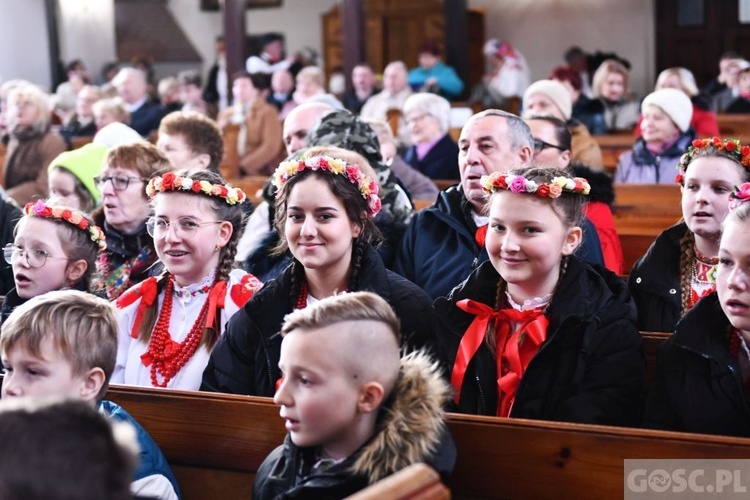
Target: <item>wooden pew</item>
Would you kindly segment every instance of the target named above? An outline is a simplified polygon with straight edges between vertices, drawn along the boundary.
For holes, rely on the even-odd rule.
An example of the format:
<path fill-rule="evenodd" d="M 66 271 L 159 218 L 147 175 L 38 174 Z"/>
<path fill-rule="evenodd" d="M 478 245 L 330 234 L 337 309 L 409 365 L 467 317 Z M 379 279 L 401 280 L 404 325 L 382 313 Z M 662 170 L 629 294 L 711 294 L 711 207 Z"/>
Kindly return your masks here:
<path fill-rule="evenodd" d="M 750 142 L 750 115 L 746 114 L 717 114 L 717 120 L 722 138 L 732 138 L 739 139 L 744 143 Z"/>
<path fill-rule="evenodd" d="M 225 179 L 235 179 L 240 177 L 239 154 L 238 156 L 237 144 L 240 128 L 240 126 L 235 124 L 226 124 L 222 130 L 222 134 L 224 150 L 223 158 L 219 167 L 220 172 Z"/>
<path fill-rule="evenodd" d="M 737 459 L 750 457 L 750 439 L 578 424 L 449 414 L 448 423 L 458 450 L 458 457 L 454 473 L 446 483 L 455 498 L 531 498 L 551 496 L 577 498 L 600 497 L 621 497 L 624 485 L 623 459 L 654 459 L 658 458 L 703 459 L 714 458 Z M 173 467 L 185 498 L 248 498 L 255 472 L 266 455 L 284 440 L 285 430 L 277 409 L 270 398 L 265 398 L 113 386 L 106 396 L 130 412 L 152 435 Z"/>
<path fill-rule="evenodd" d="M 614 175 L 620 154 L 632 148 L 636 139 L 631 132 L 622 134 L 600 135 L 593 136 L 601 150 L 603 158 L 603 167 L 609 172 Z"/>
<path fill-rule="evenodd" d="M 679 221 L 682 216 L 680 187 L 676 184 L 664 185 L 615 184 L 615 203 L 613 209 L 614 218 L 623 251 L 625 271 L 629 271 L 636 260 L 642 256 L 657 236 L 665 229 Z"/>
<path fill-rule="evenodd" d="M 93 140 L 93 136 L 75 136 L 71 138 L 71 149 L 74 150 L 92 142 Z"/>
<path fill-rule="evenodd" d="M 641 331 L 641 337 L 643 341 L 643 351 L 646 362 L 646 384 L 648 385 L 655 377 L 657 372 L 656 367 L 657 355 L 659 347 L 671 336 L 671 333 L 663 332 L 649 332 Z"/>
<path fill-rule="evenodd" d="M 0 186 L 4 187 L 4 171 L 7 152 L 7 148 L 5 144 L 0 143 Z"/>
<path fill-rule="evenodd" d="M 351 500 L 379 500 L 383 499 L 398 500 L 418 499 L 423 500 L 446 500 L 451 498 L 450 492 L 440 481 L 439 473 L 424 463 L 415 463 L 390 476 L 375 483 L 363 490 L 347 498 Z"/>
<path fill-rule="evenodd" d="M 262 196 L 260 192 L 269 177 L 261 175 L 262 176 L 247 176 L 240 178 L 227 178 L 228 183 L 234 187 L 238 187 L 244 191 L 252 203 L 257 206 L 257 204 L 263 201 Z"/>

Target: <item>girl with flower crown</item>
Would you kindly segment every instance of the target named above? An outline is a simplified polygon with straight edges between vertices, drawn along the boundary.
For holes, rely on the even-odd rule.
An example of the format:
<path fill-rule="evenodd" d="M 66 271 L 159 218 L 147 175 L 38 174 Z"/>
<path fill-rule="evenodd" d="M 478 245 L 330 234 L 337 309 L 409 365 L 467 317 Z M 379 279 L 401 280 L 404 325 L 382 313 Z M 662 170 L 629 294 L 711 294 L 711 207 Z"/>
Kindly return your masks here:
<path fill-rule="evenodd" d="M 281 237 L 278 252 L 291 251 L 293 261 L 278 278 L 272 280 L 229 321 L 226 332 L 214 349 L 203 379 L 202 390 L 272 397 L 281 375 L 278 366 L 281 338 L 278 334 L 285 315 L 323 298 L 348 291 L 372 291 L 387 300 L 401 320 L 402 344 L 410 349 L 434 344 L 433 316 L 430 297 L 414 284 L 386 269 L 378 253 L 371 245 L 379 235 L 372 219 L 381 209 L 378 185 L 363 173 L 363 169 L 340 159 L 321 155 L 281 163 L 272 178 L 277 191 L 275 225 Z"/>
<path fill-rule="evenodd" d="M 151 276 L 121 296 L 116 303 L 121 312 L 118 354 L 111 382 L 197 391 L 211 350 L 219 338 L 228 319 L 245 304 L 262 285 L 254 276 L 233 268 L 237 243 L 243 228 L 243 212 L 240 204 L 247 199 L 243 191 L 226 184 L 218 173 L 203 170 L 189 171 L 167 172 L 150 180 L 146 188 L 154 212 L 145 226 L 154 240 L 156 252 L 166 271 L 157 278 Z"/>
<path fill-rule="evenodd" d="M 733 139 L 713 138 L 695 139 L 679 161 L 676 181 L 680 184 L 682 192 L 682 221 L 662 232 L 650 247 L 645 255 L 637 261 L 630 273 L 628 284 L 638 309 L 638 328 L 643 331 L 672 332 L 680 318 L 701 298 L 715 290 L 715 276 L 722 222 L 728 211 L 729 195 L 733 187 L 750 180 L 750 148 Z"/>
<path fill-rule="evenodd" d="M 526 168 L 482 177 L 482 186 L 489 195 L 489 229 L 485 238 L 489 259 L 448 295 L 434 301 L 439 320 L 438 337 L 449 361 L 450 377 L 454 390 L 453 410 L 472 414 L 613 425 L 633 425 L 639 422 L 645 365 L 641 352 L 641 339 L 635 324 L 636 312 L 624 282 L 604 268 L 593 268 L 573 255 L 581 240 L 582 206 L 590 187 L 586 179 L 570 177 L 554 168 Z"/>
<path fill-rule="evenodd" d="M 89 291 L 98 253 L 106 248 L 104 233 L 87 214 L 83 212 L 63 206 L 55 198 L 46 202 L 40 200 L 26 205 L 23 211 L 24 215 L 16 225 L 14 242 L 4 246 L 4 258 L 12 267 L 15 286 L 5 297 L 0 314 L 3 322 L 16 307 L 31 298 L 53 290 L 73 288 L 83 291 Z"/>
<path fill-rule="evenodd" d="M 709 294 L 688 311 L 677 326 L 674 334 L 660 349 L 657 361 L 657 374 L 647 400 L 644 424 L 649 427 L 680 431 L 750 437 L 750 325 L 750 183 L 745 183 L 734 189 L 729 212 L 722 224 L 723 229 L 718 252 L 719 263 L 716 272 L 716 292 Z"/>

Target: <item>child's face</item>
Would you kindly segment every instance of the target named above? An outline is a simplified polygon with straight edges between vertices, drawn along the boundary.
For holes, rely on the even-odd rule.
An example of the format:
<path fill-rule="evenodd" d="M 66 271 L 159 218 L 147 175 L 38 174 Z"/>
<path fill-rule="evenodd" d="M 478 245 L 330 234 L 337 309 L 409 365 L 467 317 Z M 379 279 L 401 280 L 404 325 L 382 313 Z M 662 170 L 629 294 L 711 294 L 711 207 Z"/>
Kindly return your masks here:
<path fill-rule="evenodd" d="M 51 335 L 43 339 L 41 343 L 39 356 L 35 356 L 24 347 L 16 346 L 11 348 L 3 355 L 2 360 L 5 371 L 2 387 L 2 398 L 22 396 L 67 396 L 79 399 L 90 399 L 90 391 L 86 390 L 86 375 L 74 375 L 71 363 L 54 343 Z"/>
<path fill-rule="evenodd" d="M 351 374 L 342 365 L 342 358 L 336 340 L 341 323 L 322 328 L 290 332 L 282 341 L 279 364 L 284 379 L 274 397 L 274 402 L 281 406 L 280 415 L 285 421 L 292 440 L 299 447 L 319 446 L 326 458 L 345 458 L 356 450 L 360 442 L 355 432 L 358 413 L 359 388 Z"/>
<path fill-rule="evenodd" d="M 738 165 L 729 159 L 717 157 L 700 157 L 690 163 L 685 174 L 681 203 L 683 217 L 688 227 L 696 236 L 717 241 L 721 233 L 721 224 L 728 212 L 729 200 L 729 195 L 733 187 L 743 182 Z"/>
<path fill-rule="evenodd" d="M 353 241 L 361 232 L 360 227 L 349 219 L 342 201 L 334 195 L 327 183 L 314 177 L 309 177 L 295 184 L 287 200 L 287 218 L 285 224 L 285 236 L 292 254 L 306 269 L 341 276 L 346 276 L 350 265 Z"/>
<path fill-rule="evenodd" d="M 66 256 L 59 237 L 57 224 L 41 218 L 27 216 L 22 218 L 18 224 L 14 241 L 14 245 L 25 254 L 14 260 L 12 266 L 17 294 L 24 299 L 31 298 L 53 290 L 57 290 L 70 286 L 72 277 L 68 268 L 69 261 Z M 26 251 L 37 255 L 31 257 L 32 264 L 41 257 L 44 262 L 41 267 L 33 267 L 27 262 Z"/>
<path fill-rule="evenodd" d="M 719 254 L 720 263 L 717 270 L 716 277 L 717 292 L 722 309 L 728 318 L 732 326 L 746 333 L 750 331 L 750 233 L 747 229 L 747 223 L 732 217 L 725 226 L 721 240 Z"/>
<path fill-rule="evenodd" d="M 155 248 L 159 258 L 178 283 L 183 286 L 198 282 L 218 266 L 220 253 L 216 246 L 222 247 L 226 245 L 232 233 L 232 224 L 226 221 L 216 221 L 216 216 L 210 206 L 210 201 L 201 197 L 179 192 L 159 193 L 154 199 L 154 218 L 164 224 L 169 224 L 163 237 L 154 237 Z"/>
<path fill-rule="evenodd" d="M 489 214 L 490 218 L 486 241 L 487 250 L 491 261 L 496 270 L 508 282 L 508 291 L 517 302 L 537 297 L 542 297 L 549 293 L 553 292 L 558 280 L 561 258 L 574 252 L 580 242 L 581 236 L 580 227 L 566 228 L 549 200 L 530 195 L 515 194 L 508 191 L 502 191 L 492 196 Z"/>
<path fill-rule="evenodd" d="M 54 197 L 59 200 L 61 204 L 74 209 L 82 210 L 82 200 L 75 192 L 76 178 L 72 173 L 55 167 L 49 174 L 48 181 L 50 197 Z"/>
<path fill-rule="evenodd" d="M 643 119 L 641 125 L 641 131 L 643 139 L 648 143 L 661 144 L 674 140 L 679 132 L 678 128 L 667 114 L 657 106 L 647 106 L 643 113 Z"/>
<path fill-rule="evenodd" d="M 207 166 L 208 162 L 204 163 L 200 161 L 202 156 L 208 157 L 208 155 L 200 155 L 196 153 L 190 148 L 183 135 L 176 135 L 164 133 L 160 133 L 157 143 L 157 147 L 169 160 L 174 167 L 180 169 L 203 169 Z"/>

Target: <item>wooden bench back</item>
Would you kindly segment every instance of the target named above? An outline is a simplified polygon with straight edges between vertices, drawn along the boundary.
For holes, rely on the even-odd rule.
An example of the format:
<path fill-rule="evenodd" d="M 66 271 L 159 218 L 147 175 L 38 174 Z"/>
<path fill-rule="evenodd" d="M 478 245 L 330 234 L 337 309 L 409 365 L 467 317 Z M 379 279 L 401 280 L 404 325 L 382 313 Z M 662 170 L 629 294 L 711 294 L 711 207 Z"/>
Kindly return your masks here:
<path fill-rule="evenodd" d="M 643 341 L 643 352 L 646 363 L 646 384 L 649 385 L 651 381 L 655 378 L 657 371 L 656 367 L 658 350 L 661 345 L 671 336 L 671 333 L 663 332 L 649 332 L 641 331 L 641 337 Z"/>
<path fill-rule="evenodd" d="M 717 124 L 718 122 L 720 132 L 723 138 L 732 138 L 739 139 L 744 143 L 750 142 L 750 114 L 717 114 Z"/>
<path fill-rule="evenodd" d="M 632 133 L 621 133 L 623 134 L 601 135 L 593 136 L 599 146 L 602 153 L 603 161 L 603 165 L 606 170 L 612 174 L 614 174 L 618 163 L 619 157 L 622 153 L 631 149 L 635 143 L 636 139 Z"/>
<path fill-rule="evenodd" d="M 456 498 L 473 497 L 489 498 L 570 497 L 591 497 L 593 487 L 599 497 L 620 497 L 623 490 L 623 459 L 670 458 L 747 458 L 750 454 L 750 439 L 735 438 L 589 425 L 449 414 L 448 423 L 458 451 L 456 467 L 447 484 Z M 277 409 L 270 398 L 265 398 L 113 386 L 107 396 L 130 412 L 151 434 L 167 457 L 178 479 L 185 498 L 248 498 L 255 472 L 268 453 L 284 441 L 285 430 Z"/>

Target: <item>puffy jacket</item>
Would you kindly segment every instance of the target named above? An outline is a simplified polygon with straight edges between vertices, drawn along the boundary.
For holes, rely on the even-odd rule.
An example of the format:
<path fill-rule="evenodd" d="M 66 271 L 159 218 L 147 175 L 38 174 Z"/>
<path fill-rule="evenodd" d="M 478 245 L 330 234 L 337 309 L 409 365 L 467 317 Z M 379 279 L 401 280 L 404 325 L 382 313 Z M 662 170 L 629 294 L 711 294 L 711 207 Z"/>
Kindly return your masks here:
<path fill-rule="evenodd" d="M 636 426 L 640 419 L 645 367 L 641 338 L 635 324 L 636 311 L 626 285 L 620 278 L 603 268 L 595 268 L 572 257 L 545 314 L 549 321 L 546 340 L 530 362 L 521 379 L 510 417 L 610 425 Z M 489 262 L 481 266 L 448 297 L 436 300 L 435 306 L 438 317 L 438 338 L 452 369 L 462 337 L 475 316 L 456 307 L 458 301 L 468 297 L 494 308 L 499 275 Z M 456 410 L 463 413 L 495 415 L 497 406 L 496 359 L 483 343 L 468 365 Z"/>

